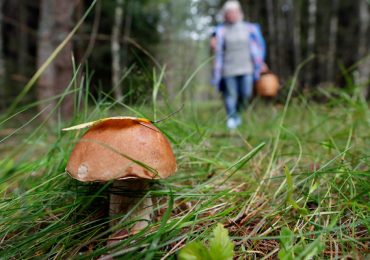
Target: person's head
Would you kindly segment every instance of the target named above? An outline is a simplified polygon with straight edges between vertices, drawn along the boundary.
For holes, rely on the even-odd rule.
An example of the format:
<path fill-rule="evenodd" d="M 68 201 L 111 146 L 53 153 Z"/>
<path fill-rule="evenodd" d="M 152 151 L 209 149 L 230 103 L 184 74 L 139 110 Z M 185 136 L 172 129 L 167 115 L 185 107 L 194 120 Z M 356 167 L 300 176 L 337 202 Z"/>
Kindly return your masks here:
<path fill-rule="evenodd" d="M 239 2 L 234 0 L 228 0 L 223 6 L 222 10 L 224 21 L 227 23 L 235 23 L 240 21 L 243 20 L 243 13 Z"/>

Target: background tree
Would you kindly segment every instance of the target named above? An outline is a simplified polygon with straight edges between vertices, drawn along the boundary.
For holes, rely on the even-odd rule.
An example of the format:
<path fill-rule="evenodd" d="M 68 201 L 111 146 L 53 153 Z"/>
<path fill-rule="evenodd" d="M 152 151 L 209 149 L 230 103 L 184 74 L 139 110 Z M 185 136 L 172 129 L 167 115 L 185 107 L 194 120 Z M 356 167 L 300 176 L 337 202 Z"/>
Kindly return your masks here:
<path fill-rule="evenodd" d="M 327 77 L 328 81 L 332 81 L 333 79 L 335 67 L 335 58 L 337 46 L 338 24 L 338 10 L 340 1 L 338 0 L 332 0 L 331 3 L 331 12 L 329 30 L 329 47 L 327 65 Z"/>
<path fill-rule="evenodd" d="M 54 1 L 42 0 L 41 3 L 39 33 L 39 38 L 38 57 L 37 64 L 39 68 L 45 62 L 52 52 L 54 50 L 52 42 L 52 36 L 51 36 L 53 28 L 54 16 L 53 12 L 54 6 Z M 37 96 L 38 100 L 44 100 L 51 99 L 55 93 L 55 89 L 54 85 L 56 76 L 55 77 L 56 72 L 55 67 L 52 63 L 46 69 L 40 78 L 38 82 L 37 91 Z M 49 103 L 40 103 L 39 108 L 41 111 L 44 110 L 43 117 L 46 118 L 56 104 L 57 102 L 53 101 Z"/>
<path fill-rule="evenodd" d="M 272 70 L 277 71 L 278 66 L 277 61 L 277 59 L 276 44 L 273 43 L 277 41 L 276 39 L 275 18 L 275 14 L 274 1 L 272 0 L 266 0 L 267 14 L 268 28 L 267 32 L 268 32 L 267 37 L 265 37 L 267 41 L 269 53 L 270 66 Z"/>
<path fill-rule="evenodd" d="M 308 0 L 308 26 L 307 47 L 307 55 L 310 55 L 315 53 L 314 47 L 315 48 L 316 37 L 316 33 L 317 23 L 316 25 L 317 17 L 317 0 Z M 307 70 L 306 75 L 306 84 L 308 84 L 312 81 L 314 66 L 313 67 L 311 63 L 309 66 L 310 68 Z"/>
<path fill-rule="evenodd" d="M 57 1 L 41 0 L 41 10 L 39 30 L 38 67 L 42 65 L 55 49 L 67 36 L 73 24 L 73 19 L 74 10 L 76 6 L 77 0 Z M 40 102 L 40 110 L 45 112 L 43 114 L 44 119 L 56 105 L 57 101 L 57 97 L 65 93 L 67 87 L 71 81 L 72 71 L 72 42 L 69 42 L 62 50 L 52 63 L 48 67 L 45 72 L 40 77 L 37 88 L 37 95 L 39 100 L 51 100 L 48 102 Z M 61 113 L 63 117 L 68 117 L 72 114 L 73 108 L 73 99 L 72 95 L 65 95 L 61 104 Z"/>
<path fill-rule="evenodd" d="M 294 67 L 297 67 L 302 61 L 302 55 L 301 34 L 302 34 L 301 27 L 301 19 L 302 1 L 300 0 L 294 0 L 296 1 L 291 1 L 291 4 L 294 11 L 293 17 L 293 35 L 294 55 Z"/>
<path fill-rule="evenodd" d="M 358 59 L 361 60 L 358 71 L 357 83 L 363 87 L 363 93 L 366 98 L 369 94 L 370 82 L 370 52 L 369 48 L 370 42 L 370 31 L 369 33 L 370 16 L 369 3 L 365 0 L 361 0 L 359 6 L 359 15 L 360 21 L 358 41 Z"/>
<path fill-rule="evenodd" d="M 116 0 L 116 5 L 114 15 L 114 21 L 112 31 L 111 47 L 112 55 L 112 82 L 116 99 L 122 99 L 122 92 L 120 84 L 120 79 L 122 71 L 121 62 L 121 47 L 120 40 L 123 17 L 123 0 Z"/>
<path fill-rule="evenodd" d="M 19 69 L 19 74 L 23 76 L 23 74 L 24 76 L 26 71 L 28 54 L 27 55 L 28 41 L 27 25 L 28 21 L 27 2 L 26 0 L 19 0 L 19 26 L 18 35 L 19 39 L 18 42 L 19 46 L 18 49 L 19 53 L 17 61 L 17 66 Z"/>

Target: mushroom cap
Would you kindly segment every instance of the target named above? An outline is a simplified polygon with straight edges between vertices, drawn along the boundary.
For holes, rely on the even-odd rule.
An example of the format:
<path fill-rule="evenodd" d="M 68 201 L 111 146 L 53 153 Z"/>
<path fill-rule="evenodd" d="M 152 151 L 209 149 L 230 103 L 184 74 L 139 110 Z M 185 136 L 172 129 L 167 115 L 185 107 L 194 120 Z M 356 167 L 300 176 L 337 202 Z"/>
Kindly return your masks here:
<path fill-rule="evenodd" d="M 259 80 L 257 81 L 256 86 L 257 93 L 259 96 L 266 97 L 275 97 L 277 94 L 280 86 L 278 77 L 274 74 L 270 72 L 268 73 L 262 74 Z"/>
<path fill-rule="evenodd" d="M 130 117 L 118 117 L 114 118 L 109 118 L 67 129 L 68 130 L 79 129 L 90 125 L 90 128 L 82 137 L 75 146 L 71 154 L 65 170 L 74 178 L 83 182 L 94 181 L 100 181 L 119 180 L 131 178 L 157 179 L 166 178 L 176 171 L 176 160 L 170 145 L 164 135 L 148 120 Z"/>

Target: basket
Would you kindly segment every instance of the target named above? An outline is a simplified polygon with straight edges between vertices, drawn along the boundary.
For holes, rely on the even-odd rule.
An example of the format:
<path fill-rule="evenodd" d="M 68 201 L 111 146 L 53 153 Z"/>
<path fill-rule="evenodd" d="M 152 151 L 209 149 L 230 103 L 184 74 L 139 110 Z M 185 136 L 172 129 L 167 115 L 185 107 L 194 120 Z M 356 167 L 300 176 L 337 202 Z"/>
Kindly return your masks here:
<path fill-rule="evenodd" d="M 277 96 L 280 85 L 279 82 L 279 78 L 275 74 L 271 72 L 267 72 L 267 73 L 261 75 L 260 79 L 256 82 L 256 90 L 258 95 L 262 97 L 273 97 Z"/>

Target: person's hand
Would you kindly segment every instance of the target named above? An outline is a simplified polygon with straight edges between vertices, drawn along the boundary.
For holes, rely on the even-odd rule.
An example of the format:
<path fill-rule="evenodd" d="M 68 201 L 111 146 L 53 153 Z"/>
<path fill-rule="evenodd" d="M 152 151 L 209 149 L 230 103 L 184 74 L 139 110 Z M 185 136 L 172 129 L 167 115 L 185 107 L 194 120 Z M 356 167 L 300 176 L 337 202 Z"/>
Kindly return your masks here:
<path fill-rule="evenodd" d="M 266 63 L 263 63 L 262 67 L 261 68 L 261 73 L 267 73 L 269 70 L 269 68 Z"/>

